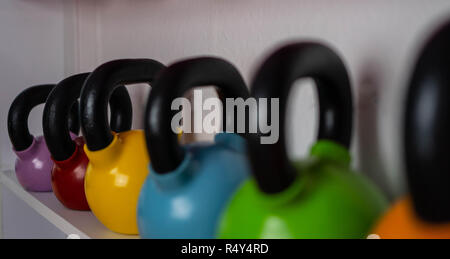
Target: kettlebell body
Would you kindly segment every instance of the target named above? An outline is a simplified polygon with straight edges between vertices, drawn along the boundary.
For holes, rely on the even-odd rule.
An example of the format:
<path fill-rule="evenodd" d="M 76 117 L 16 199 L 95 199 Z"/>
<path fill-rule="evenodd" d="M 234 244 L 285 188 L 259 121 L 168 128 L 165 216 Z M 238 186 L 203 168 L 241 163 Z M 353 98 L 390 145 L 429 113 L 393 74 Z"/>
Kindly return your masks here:
<path fill-rule="evenodd" d="M 52 172 L 55 163 L 51 158 L 51 156 L 43 136 L 39 136 L 33 140 L 33 144 L 26 150 L 22 151 L 15 151 L 18 158 L 16 159 L 15 168 L 17 178 L 20 184 L 27 190 L 35 192 L 47 192 L 54 191 L 52 181 L 53 183 Z M 72 131 L 70 134 L 72 139 L 78 138 Z"/>
<path fill-rule="evenodd" d="M 84 187 L 84 178 L 87 165 L 89 161 L 85 154 L 83 149 L 84 145 L 84 139 L 81 137 L 74 139 L 76 149 L 72 156 L 63 161 L 54 161 L 54 165 L 52 171 L 52 186 L 55 196 L 68 208 L 76 210 L 89 210 L 89 206 L 87 202 Z"/>
<path fill-rule="evenodd" d="M 271 196 L 261 193 L 254 179 L 246 181 L 236 193 L 229 205 L 221 223 L 219 238 L 227 238 L 262 239 L 343 238 L 365 238 L 373 223 L 384 210 L 386 202 L 373 185 L 362 176 L 350 170 L 349 166 L 350 156 L 343 146 L 327 141 L 319 141 L 312 150 L 322 149 L 307 160 L 293 163 L 297 170 L 302 172 L 302 176 L 297 178 L 295 182 L 283 193 Z M 340 158 L 335 155 L 340 153 Z M 335 157 L 330 159 L 330 155 Z"/>
<path fill-rule="evenodd" d="M 410 197 L 406 197 L 396 202 L 390 210 L 384 215 L 376 226 L 372 231 L 371 234 L 376 234 L 382 239 L 450 239 L 450 223 L 435 223 L 427 222 L 417 216 Z"/>
<path fill-rule="evenodd" d="M 37 85 L 24 90 L 16 97 L 11 106 L 8 115 L 8 133 L 13 146 L 13 150 L 17 157 L 15 164 L 15 170 L 18 181 L 26 190 L 36 192 L 52 192 L 51 177 L 51 171 L 53 167 L 53 162 L 49 151 L 43 136 L 34 137 L 30 134 L 27 123 L 29 114 L 34 107 L 45 102 L 49 94 L 55 85 Z M 68 131 L 75 132 L 79 132 L 78 114 L 76 109 L 71 109 L 68 121 Z M 72 132 L 70 137 L 77 137 Z"/>
<path fill-rule="evenodd" d="M 215 144 L 194 144 L 185 146 L 187 155 L 181 165 L 173 173 L 160 175 L 150 169 L 150 173 L 141 191 L 138 209 L 138 216 L 139 232 L 142 238 L 214 238 L 219 218 L 230 196 L 248 176 L 249 167 L 245 152 L 245 140 L 238 135 L 225 133 L 216 134 Z"/>
<path fill-rule="evenodd" d="M 136 220 L 137 197 L 148 172 L 146 168 L 149 162 L 149 158 L 146 149 L 143 131 L 137 130 L 133 130 L 121 133 L 114 133 L 114 139 L 108 147 L 98 151 L 90 151 L 85 145 L 85 152 L 90 161 L 86 171 L 85 182 L 85 186 L 86 196 L 91 209 L 96 216 L 106 227 L 117 232 L 127 234 L 136 234 L 138 231 Z"/>
<path fill-rule="evenodd" d="M 43 136 L 39 136 L 37 137 L 33 137 L 33 141 L 31 145 L 28 149 L 21 151 L 14 151 L 17 156 L 15 164 L 15 170 L 18 181 L 27 191 L 44 192 L 52 191 L 51 180 L 51 172 L 53 165 L 48 149 Z"/>

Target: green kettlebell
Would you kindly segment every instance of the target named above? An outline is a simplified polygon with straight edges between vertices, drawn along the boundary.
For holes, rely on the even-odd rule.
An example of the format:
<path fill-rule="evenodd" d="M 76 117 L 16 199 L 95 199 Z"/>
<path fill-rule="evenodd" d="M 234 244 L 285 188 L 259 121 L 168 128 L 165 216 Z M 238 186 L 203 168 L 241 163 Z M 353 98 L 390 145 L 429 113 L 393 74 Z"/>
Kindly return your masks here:
<path fill-rule="evenodd" d="M 375 186 L 370 183 L 366 178 L 350 169 L 351 158 L 348 149 L 350 145 L 352 122 L 352 93 L 347 71 L 342 61 L 334 51 L 323 45 L 316 43 L 301 43 L 285 46 L 270 56 L 260 69 L 252 85 L 252 96 L 258 100 L 262 98 L 278 98 L 280 107 L 280 131 L 279 141 L 273 144 L 260 144 L 262 133 L 249 135 L 249 157 L 251 162 L 253 177 L 244 183 L 233 196 L 223 216 L 218 232 L 220 238 L 241 238 L 245 239 L 274 238 L 365 238 L 373 224 L 386 208 L 387 202 Z M 310 157 L 302 161 L 289 161 L 286 150 L 285 126 L 287 103 L 290 88 L 298 78 L 312 77 L 316 83 L 320 106 L 318 142 L 311 148 Z M 267 120 L 271 113 L 254 111 L 250 116 L 257 116 L 258 120 Z"/>

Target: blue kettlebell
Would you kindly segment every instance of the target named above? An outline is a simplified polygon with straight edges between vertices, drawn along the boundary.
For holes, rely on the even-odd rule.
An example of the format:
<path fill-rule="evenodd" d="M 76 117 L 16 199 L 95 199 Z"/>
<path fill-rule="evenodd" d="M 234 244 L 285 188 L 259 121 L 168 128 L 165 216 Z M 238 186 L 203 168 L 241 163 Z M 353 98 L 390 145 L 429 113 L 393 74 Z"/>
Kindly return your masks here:
<path fill-rule="evenodd" d="M 220 133 L 216 135 L 214 143 L 196 143 L 182 146 L 178 143 L 177 134 L 171 130 L 171 123 L 174 113 L 170 108 L 173 100 L 183 95 L 188 90 L 198 86 L 215 85 L 220 91 L 220 96 L 224 105 L 223 98 L 249 98 L 249 92 L 242 77 L 236 68 L 228 62 L 218 58 L 206 57 L 187 60 L 174 64 L 162 71 L 154 86 L 148 101 L 145 118 L 145 132 L 148 151 L 152 161 L 149 167 L 150 172 L 141 190 L 138 206 L 138 224 L 139 232 L 142 238 L 214 238 L 218 224 L 219 218 L 232 194 L 249 175 L 250 169 L 246 154 L 246 140 L 241 136 L 231 133 Z"/>

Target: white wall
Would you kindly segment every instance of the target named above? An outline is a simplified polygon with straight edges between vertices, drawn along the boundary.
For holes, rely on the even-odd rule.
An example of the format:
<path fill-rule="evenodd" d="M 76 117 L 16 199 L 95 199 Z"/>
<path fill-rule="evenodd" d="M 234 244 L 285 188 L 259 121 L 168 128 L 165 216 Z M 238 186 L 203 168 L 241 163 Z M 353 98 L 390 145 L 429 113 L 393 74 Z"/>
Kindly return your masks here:
<path fill-rule="evenodd" d="M 1 0 L 0 5 L 0 76 L 1 80 L 0 93 L 0 169 L 9 169 L 13 168 L 15 157 L 12 153 L 7 131 L 7 115 L 10 104 L 18 93 L 29 86 L 36 84 L 57 82 L 64 76 L 64 36 L 63 3 L 58 0 Z M 31 132 L 37 135 L 42 135 L 41 123 L 42 105 L 31 113 L 29 122 Z"/>
<path fill-rule="evenodd" d="M 0 135 L 0 161 L 3 168 L 13 168 L 15 157 L 12 152 L 7 130 L 7 115 L 9 107 L 16 95 L 29 86 L 45 83 L 56 83 L 64 77 L 64 37 L 63 6 L 60 0 L 1 0 L 0 5 L 0 76 L 1 80 L 0 109 L 1 128 Z M 42 134 L 41 125 L 42 121 L 41 117 L 43 105 L 34 110 L 30 116 L 29 124 L 31 132 L 38 136 Z"/>

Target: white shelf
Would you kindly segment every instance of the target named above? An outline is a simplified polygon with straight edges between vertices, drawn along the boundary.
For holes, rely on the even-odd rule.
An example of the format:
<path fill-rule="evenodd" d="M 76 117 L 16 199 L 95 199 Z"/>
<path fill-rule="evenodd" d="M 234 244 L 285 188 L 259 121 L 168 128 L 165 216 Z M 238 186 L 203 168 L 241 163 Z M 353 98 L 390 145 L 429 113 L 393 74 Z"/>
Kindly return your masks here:
<path fill-rule="evenodd" d="M 52 192 L 48 193 L 34 193 L 25 191 L 18 182 L 14 172 L 9 170 L 0 172 L 0 181 L 4 187 L 8 188 L 11 192 L 49 222 L 66 235 L 77 235 L 83 239 L 136 239 L 140 237 L 136 235 L 123 235 L 112 232 L 102 225 L 91 212 L 70 210 L 64 207 L 57 199 Z"/>

